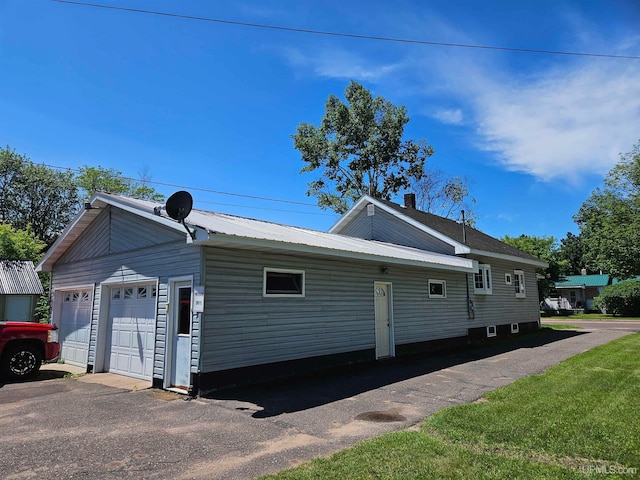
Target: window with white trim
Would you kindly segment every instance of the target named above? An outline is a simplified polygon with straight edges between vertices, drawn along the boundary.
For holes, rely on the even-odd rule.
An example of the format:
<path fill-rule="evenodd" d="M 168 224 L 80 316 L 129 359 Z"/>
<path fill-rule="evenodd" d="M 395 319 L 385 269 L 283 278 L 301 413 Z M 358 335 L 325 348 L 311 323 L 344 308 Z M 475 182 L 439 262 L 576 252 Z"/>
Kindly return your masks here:
<path fill-rule="evenodd" d="M 446 298 L 446 282 L 442 280 L 433 280 L 429 279 L 428 282 L 429 294 L 429 298 Z"/>
<path fill-rule="evenodd" d="M 479 264 L 478 268 L 478 272 L 474 273 L 474 293 L 479 294 L 492 294 L 492 284 L 491 269 L 490 265 L 483 264 Z"/>
<path fill-rule="evenodd" d="M 510 273 L 505 273 L 505 284 L 508 285 L 512 285 L 513 283 L 512 278 L 512 274 Z"/>
<path fill-rule="evenodd" d="M 295 270 L 271 268 L 264 267 L 263 290 L 263 297 L 305 297 L 305 272 L 301 270 Z"/>
<path fill-rule="evenodd" d="M 525 282 L 524 271 L 520 270 L 514 270 L 515 294 L 516 298 L 526 298 Z"/>

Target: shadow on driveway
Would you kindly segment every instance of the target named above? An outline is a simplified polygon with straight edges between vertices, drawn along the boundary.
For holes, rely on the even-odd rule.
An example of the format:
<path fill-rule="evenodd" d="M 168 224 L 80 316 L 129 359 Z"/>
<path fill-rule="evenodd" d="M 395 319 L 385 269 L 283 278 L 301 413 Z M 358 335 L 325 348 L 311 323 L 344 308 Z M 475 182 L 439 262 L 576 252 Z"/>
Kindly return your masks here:
<path fill-rule="evenodd" d="M 263 410 L 253 413 L 253 418 L 267 418 L 287 413 L 305 410 L 354 396 L 365 392 L 454 366 L 491 357 L 522 348 L 533 348 L 588 333 L 569 330 L 556 330 L 545 329 L 515 339 L 468 347 L 464 349 L 446 353 L 421 354 L 394 359 L 332 369 L 323 373 L 260 384 L 226 389 L 205 394 L 204 398 L 223 400 L 236 400 L 262 406 Z"/>

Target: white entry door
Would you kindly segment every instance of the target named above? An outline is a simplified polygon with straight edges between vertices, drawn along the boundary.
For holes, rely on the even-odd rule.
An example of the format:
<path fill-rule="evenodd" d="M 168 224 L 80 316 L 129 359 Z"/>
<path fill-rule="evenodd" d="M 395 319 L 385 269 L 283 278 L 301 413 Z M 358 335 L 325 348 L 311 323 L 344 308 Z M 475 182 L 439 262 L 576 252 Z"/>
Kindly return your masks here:
<path fill-rule="evenodd" d="M 170 382 L 170 386 L 184 390 L 188 390 L 190 382 L 192 310 L 191 306 L 192 300 L 192 286 L 191 281 L 174 281 L 172 285 L 171 293 L 172 297 L 171 302 L 171 316 L 173 337 L 172 340 L 172 352 Z"/>
<path fill-rule="evenodd" d="M 56 322 L 59 328 L 59 337 L 61 344 L 61 352 L 60 357 L 66 363 L 79 366 L 87 366 L 91 321 L 92 289 L 88 288 L 61 292 L 61 296 L 62 300 L 60 317 Z"/>
<path fill-rule="evenodd" d="M 111 287 L 110 292 L 107 349 L 105 353 L 105 371 L 143 379 L 151 380 L 153 372 L 153 360 L 155 340 L 156 312 L 156 301 L 157 293 L 155 284 L 145 284 L 120 287 Z"/>
<path fill-rule="evenodd" d="M 390 291 L 391 285 L 386 283 L 374 283 L 375 312 L 375 326 L 376 348 L 376 358 L 381 358 L 393 356 L 392 339 L 392 302 L 390 296 Z"/>

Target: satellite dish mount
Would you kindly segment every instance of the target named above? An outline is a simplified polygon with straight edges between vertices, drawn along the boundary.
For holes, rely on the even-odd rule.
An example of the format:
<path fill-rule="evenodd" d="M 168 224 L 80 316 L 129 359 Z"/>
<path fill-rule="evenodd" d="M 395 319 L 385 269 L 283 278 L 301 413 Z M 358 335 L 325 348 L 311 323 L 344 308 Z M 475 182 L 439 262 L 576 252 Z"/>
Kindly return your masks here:
<path fill-rule="evenodd" d="M 165 206 L 165 210 L 168 216 L 182 224 L 193 240 L 195 240 L 195 230 L 190 230 L 185 223 L 184 219 L 188 216 L 192 209 L 193 201 L 191 194 L 186 191 L 178 191 L 171 195 L 167 200 Z"/>

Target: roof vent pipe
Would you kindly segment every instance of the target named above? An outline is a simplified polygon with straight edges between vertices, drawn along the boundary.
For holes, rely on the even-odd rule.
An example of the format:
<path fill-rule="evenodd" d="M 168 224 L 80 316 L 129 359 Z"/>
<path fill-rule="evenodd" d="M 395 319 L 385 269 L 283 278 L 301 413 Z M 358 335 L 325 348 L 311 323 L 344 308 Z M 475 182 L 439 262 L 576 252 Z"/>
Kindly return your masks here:
<path fill-rule="evenodd" d="M 404 206 L 407 208 L 416 209 L 416 197 L 414 193 L 408 193 L 404 195 Z"/>
<path fill-rule="evenodd" d="M 463 210 L 461 210 L 462 220 L 462 233 L 463 243 L 466 244 L 466 228 L 465 211 Z"/>

